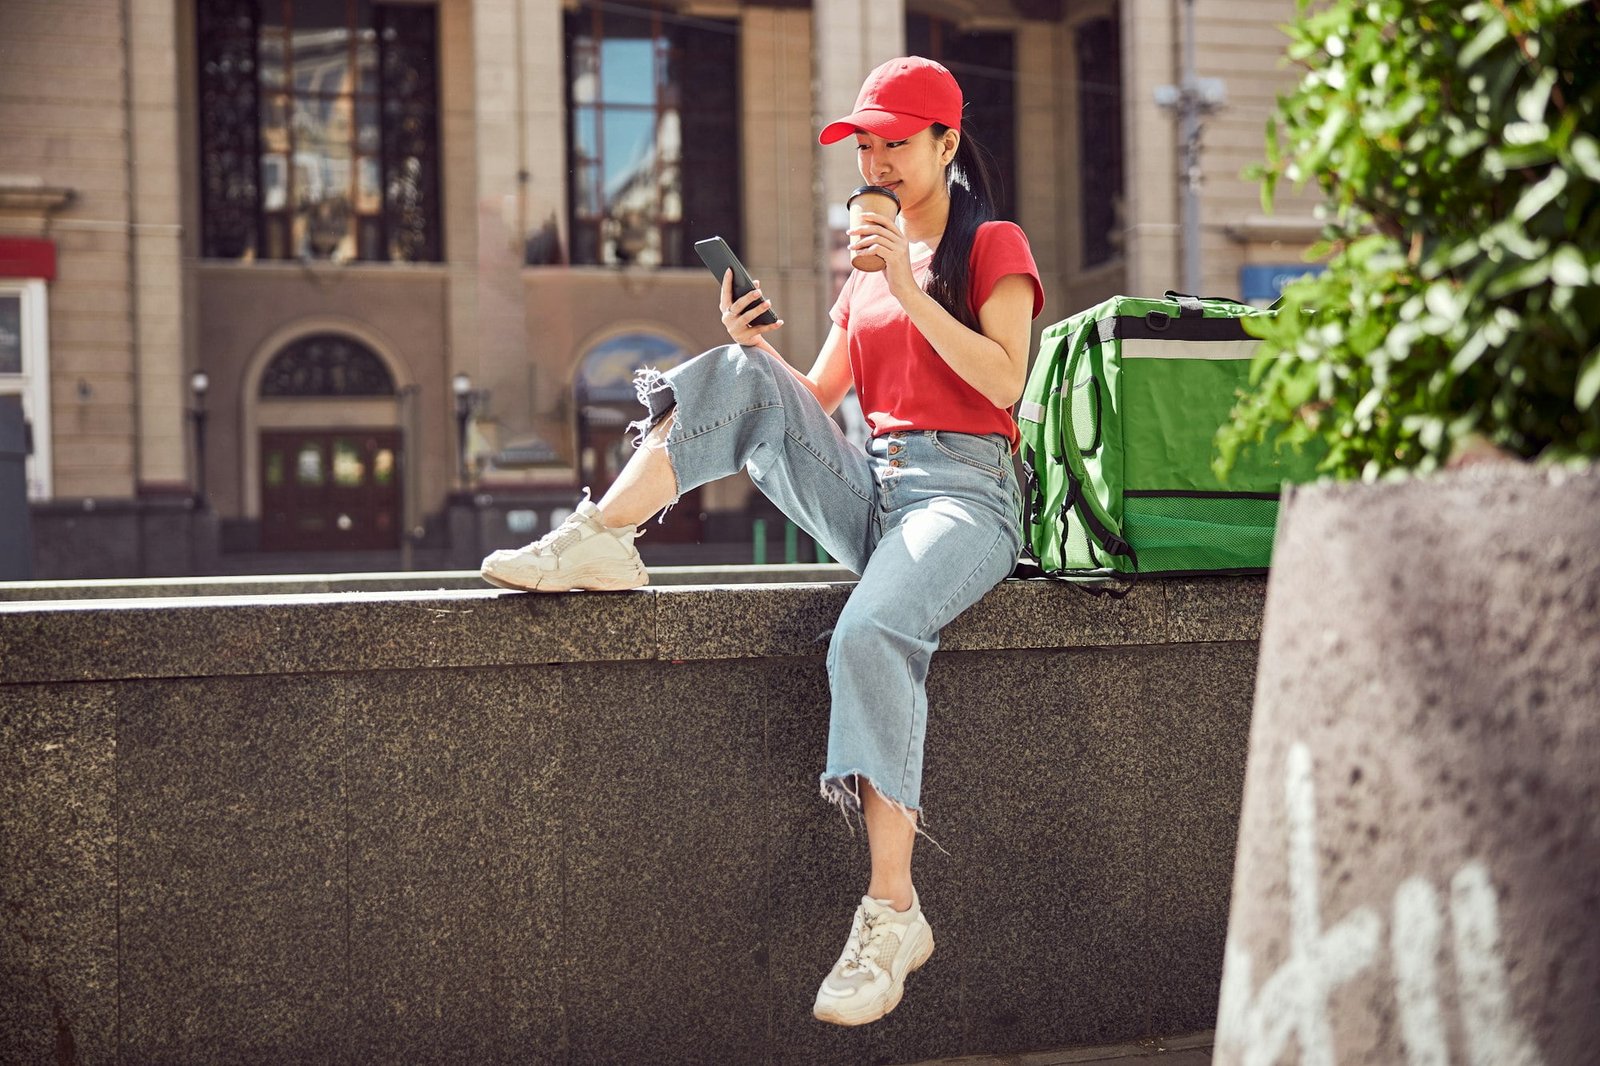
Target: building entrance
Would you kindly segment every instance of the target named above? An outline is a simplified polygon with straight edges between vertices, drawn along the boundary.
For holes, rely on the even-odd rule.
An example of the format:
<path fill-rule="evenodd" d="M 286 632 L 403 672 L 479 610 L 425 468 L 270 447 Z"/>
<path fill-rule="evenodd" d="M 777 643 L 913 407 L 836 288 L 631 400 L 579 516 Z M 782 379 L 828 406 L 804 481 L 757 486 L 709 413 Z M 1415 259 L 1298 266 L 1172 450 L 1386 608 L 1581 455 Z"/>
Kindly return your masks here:
<path fill-rule="evenodd" d="M 399 548 L 402 528 L 402 433 L 396 426 L 394 379 L 381 357 L 357 339 L 337 333 L 318 333 L 299 338 L 283 348 L 266 367 L 260 385 L 262 429 L 259 436 L 260 548 L 265 551 L 385 550 Z"/>
<path fill-rule="evenodd" d="M 401 522 L 400 434 L 398 430 L 332 430 L 264 430 L 260 440 L 262 501 L 261 548 L 270 551 L 393 550 L 399 546 Z"/>

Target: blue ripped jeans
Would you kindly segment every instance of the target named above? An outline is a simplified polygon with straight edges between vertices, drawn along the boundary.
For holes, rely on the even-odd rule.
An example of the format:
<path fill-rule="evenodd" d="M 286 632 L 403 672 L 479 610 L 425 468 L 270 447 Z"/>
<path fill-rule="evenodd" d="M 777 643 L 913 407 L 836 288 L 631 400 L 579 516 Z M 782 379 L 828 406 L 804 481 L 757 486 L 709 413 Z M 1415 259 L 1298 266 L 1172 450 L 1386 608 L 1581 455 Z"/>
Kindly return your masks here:
<path fill-rule="evenodd" d="M 1005 438 L 940 431 L 901 431 L 874 438 L 866 454 L 850 443 L 812 395 L 784 366 L 763 350 L 732 345 L 713 349 L 665 373 L 642 372 L 637 389 L 651 413 L 641 424 L 654 424 L 676 407 L 666 446 L 680 493 L 745 468 L 762 492 L 841 563 L 860 576 L 832 634 L 827 660 L 832 697 L 827 761 L 821 780 L 822 794 L 850 813 L 860 813 L 859 777 L 868 779 L 881 797 L 918 811 L 927 720 L 926 675 L 943 627 L 1010 573 L 1020 551 L 1020 494 Z"/>

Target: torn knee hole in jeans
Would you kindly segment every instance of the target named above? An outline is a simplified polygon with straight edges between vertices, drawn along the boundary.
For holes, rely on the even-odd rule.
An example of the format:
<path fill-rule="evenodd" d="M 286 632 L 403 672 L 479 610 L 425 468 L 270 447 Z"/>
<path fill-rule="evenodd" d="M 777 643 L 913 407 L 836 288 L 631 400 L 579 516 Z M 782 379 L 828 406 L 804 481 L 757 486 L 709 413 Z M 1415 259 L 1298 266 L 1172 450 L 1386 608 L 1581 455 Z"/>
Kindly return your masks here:
<path fill-rule="evenodd" d="M 633 382 L 637 399 L 648 410 L 645 416 L 628 424 L 626 431 L 636 433 L 631 443 L 634 449 L 645 447 L 650 434 L 669 420 L 673 420 L 661 445 L 672 467 L 675 489 L 681 482 L 670 447 L 672 431 L 678 426 L 675 417 L 677 402 L 675 387 L 662 371 L 652 366 L 636 371 Z M 657 515 L 657 524 L 663 524 L 668 513 L 681 499 L 681 493 L 677 493 Z"/>

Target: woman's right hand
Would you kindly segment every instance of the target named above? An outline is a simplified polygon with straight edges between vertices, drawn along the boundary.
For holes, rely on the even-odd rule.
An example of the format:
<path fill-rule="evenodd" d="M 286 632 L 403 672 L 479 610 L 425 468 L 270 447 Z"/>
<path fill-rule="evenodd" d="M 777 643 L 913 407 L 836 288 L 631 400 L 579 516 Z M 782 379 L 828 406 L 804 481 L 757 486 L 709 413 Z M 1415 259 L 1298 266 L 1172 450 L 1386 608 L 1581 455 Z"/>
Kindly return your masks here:
<path fill-rule="evenodd" d="M 732 293 L 732 270 L 724 271 L 721 287 L 721 298 L 719 303 L 722 324 L 734 342 L 743 345 L 757 345 L 763 335 L 778 329 L 785 323 L 780 319 L 774 323 L 763 325 L 753 325 L 751 321 L 770 308 L 770 302 L 763 298 L 758 281 L 754 281 L 753 289 L 740 299 L 734 301 Z"/>

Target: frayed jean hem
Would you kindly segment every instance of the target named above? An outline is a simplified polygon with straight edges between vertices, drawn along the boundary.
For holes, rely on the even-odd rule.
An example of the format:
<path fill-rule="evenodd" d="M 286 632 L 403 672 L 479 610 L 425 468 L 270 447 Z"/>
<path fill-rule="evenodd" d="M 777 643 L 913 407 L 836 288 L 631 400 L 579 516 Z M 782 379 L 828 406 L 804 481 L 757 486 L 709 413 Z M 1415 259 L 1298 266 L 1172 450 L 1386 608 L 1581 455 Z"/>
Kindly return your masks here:
<path fill-rule="evenodd" d="M 922 808 L 910 806 L 886 793 L 863 772 L 855 770 L 840 772 L 824 772 L 819 779 L 821 797 L 836 807 L 853 834 L 858 826 L 864 827 L 863 803 L 860 792 L 860 782 L 864 780 L 886 802 L 899 812 L 912 827 L 917 835 L 925 838 L 943 853 L 944 849 L 923 827 L 925 814 Z"/>

